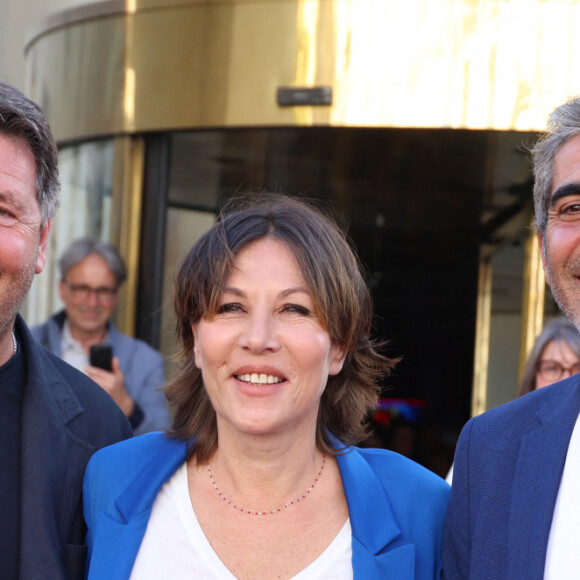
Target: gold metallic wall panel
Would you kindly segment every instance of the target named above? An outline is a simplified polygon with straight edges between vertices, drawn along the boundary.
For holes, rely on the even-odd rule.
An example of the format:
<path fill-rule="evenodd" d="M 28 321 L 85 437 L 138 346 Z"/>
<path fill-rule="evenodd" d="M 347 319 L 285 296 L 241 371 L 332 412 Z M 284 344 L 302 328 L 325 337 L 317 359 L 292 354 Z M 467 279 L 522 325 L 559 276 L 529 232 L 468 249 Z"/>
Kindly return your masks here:
<path fill-rule="evenodd" d="M 125 17 L 92 21 L 84 25 L 74 25 L 43 36 L 27 52 L 27 71 L 29 92 L 44 109 L 58 140 L 74 139 L 94 135 L 109 135 L 121 131 L 124 125 L 124 115 L 122 106 L 124 95 L 125 61 L 125 36 L 126 26 Z"/>
<path fill-rule="evenodd" d="M 104 2 L 101 18 L 93 4 L 84 17 L 82 7 L 61 16 L 61 26 L 54 17 L 45 31 L 32 39 L 27 50 L 29 93 L 46 108 L 59 141 L 113 133 L 195 127 L 315 125 L 486 128 L 528 130 L 543 129 L 548 112 L 571 94 L 580 93 L 580 64 L 574 42 L 580 26 L 580 0 L 171 0 Z M 276 88 L 280 86 L 332 86 L 333 106 L 280 108 L 276 103 Z"/>

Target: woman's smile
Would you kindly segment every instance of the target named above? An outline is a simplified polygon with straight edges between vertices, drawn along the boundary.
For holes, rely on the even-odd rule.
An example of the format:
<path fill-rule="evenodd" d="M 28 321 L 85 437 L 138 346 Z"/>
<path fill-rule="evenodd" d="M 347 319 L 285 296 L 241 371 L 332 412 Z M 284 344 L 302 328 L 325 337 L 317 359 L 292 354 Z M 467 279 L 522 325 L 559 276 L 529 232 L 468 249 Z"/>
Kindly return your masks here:
<path fill-rule="evenodd" d="M 255 373 L 248 373 L 241 375 L 234 375 L 237 380 L 248 383 L 260 385 L 269 384 L 274 384 L 283 382 L 285 379 L 262 373 L 261 374 Z"/>

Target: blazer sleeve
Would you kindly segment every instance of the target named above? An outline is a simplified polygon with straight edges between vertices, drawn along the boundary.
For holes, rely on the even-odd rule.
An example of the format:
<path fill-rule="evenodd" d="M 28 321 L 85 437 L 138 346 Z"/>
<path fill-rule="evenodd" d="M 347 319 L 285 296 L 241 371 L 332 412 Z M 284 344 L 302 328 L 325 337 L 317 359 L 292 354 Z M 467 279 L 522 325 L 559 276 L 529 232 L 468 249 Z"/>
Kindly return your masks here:
<path fill-rule="evenodd" d="M 165 380 L 164 365 L 164 360 L 161 354 L 149 348 L 145 349 L 141 344 L 130 368 L 125 377 L 128 390 L 144 414 L 143 420 L 134 430 L 136 435 L 168 428 L 170 423 L 169 413 L 163 392 L 159 389 L 163 386 Z"/>
<path fill-rule="evenodd" d="M 134 429 L 135 436 L 154 431 L 160 431 L 169 427 L 170 423 L 169 411 L 165 400 L 165 396 L 160 389 L 165 381 L 165 363 L 163 357 L 160 353 L 141 341 L 124 336 L 123 341 L 113 345 L 114 349 L 119 349 L 118 355 L 125 378 L 125 387 L 143 414 L 143 419 Z"/>

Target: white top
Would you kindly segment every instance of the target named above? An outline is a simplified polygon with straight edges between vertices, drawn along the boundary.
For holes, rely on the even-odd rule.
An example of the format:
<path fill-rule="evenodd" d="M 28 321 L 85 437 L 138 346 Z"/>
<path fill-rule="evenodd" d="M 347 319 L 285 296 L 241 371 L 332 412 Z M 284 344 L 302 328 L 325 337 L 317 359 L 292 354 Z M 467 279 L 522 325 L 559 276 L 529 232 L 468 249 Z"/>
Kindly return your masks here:
<path fill-rule="evenodd" d="M 579 418 L 577 418 L 567 453 L 566 460 L 555 506 L 547 549 L 544 580 L 567 580 L 580 577 L 578 560 L 580 509 L 580 495 L 578 491 L 578 483 L 580 479 L 580 433 Z"/>
<path fill-rule="evenodd" d="M 450 485 L 452 485 L 453 475 L 454 467 L 454 463 L 452 463 L 452 464 L 445 479 L 446 482 Z"/>
<path fill-rule="evenodd" d="M 67 318 L 65 319 L 61 336 L 61 345 L 62 359 L 70 365 L 83 372 L 89 364 L 89 358 L 80 343 L 73 338 L 70 329 L 70 324 Z"/>
<path fill-rule="evenodd" d="M 61 346 L 62 360 L 84 373 L 86 368 L 90 364 L 89 355 L 84 350 L 82 346 L 71 334 L 69 320 L 65 318 L 61 335 Z M 108 332 L 104 337 L 103 342 L 108 341 Z"/>
<path fill-rule="evenodd" d="M 186 463 L 184 463 L 162 487 L 155 500 L 146 531 L 130 576 L 130 580 L 158 580 L 164 578 L 175 580 L 195 578 L 201 580 L 236 580 L 234 576 L 219 558 L 204 534 L 194 511 L 189 494 Z M 349 519 L 332 542 L 317 559 L 295 576 L 292 580 L 353 580 L 352 559 L 352 534 Z"/>

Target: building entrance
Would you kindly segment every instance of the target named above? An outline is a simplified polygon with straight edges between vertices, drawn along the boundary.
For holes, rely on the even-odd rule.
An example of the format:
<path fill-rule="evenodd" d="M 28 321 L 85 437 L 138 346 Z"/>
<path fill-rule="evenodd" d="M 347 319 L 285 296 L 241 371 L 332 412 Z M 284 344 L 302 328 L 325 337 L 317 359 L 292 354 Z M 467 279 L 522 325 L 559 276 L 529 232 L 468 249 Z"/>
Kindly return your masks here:
<path fill-rule="evenodd" d="M 173 351 L 173 321 L 170 308 L 170 287 L 175 265 L 199 235 L 213 224 L 219 203 L 241 192 L 264 189 L 313 198 L 338 210 L 346 219 L 349 235 L 358 252 L 372 288 L 376 313 L 374 333 L 388 341 L 388 353 L 403 359 L 384 386 L 381 404 L 374 417 L 378 444 L 398 446 L 400 426 L 412 431 L 412 445 L 405 439 L 410 455 L 437 472 L 445 472 L 460 428 L 470 416 L 475 354 L 481 259 L 494 259 L 497 272 L 492 287 L 494 326 L 514 339 L 499 364 L 506 368 L 506 377 L 497 371 L 505 401 L 515 396 L 518 363 L 524 240 L 531 217 L 531 178 L 524 145 L 534 139 L 527 133 L 486 131 L 326 128 L 271 129 L 237 129 L 156 134 L 146 137 L 147 159 L 139 302 L 138 334 L 170 355 Z"/>

